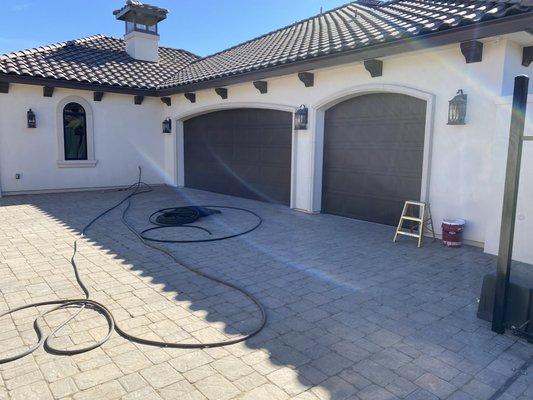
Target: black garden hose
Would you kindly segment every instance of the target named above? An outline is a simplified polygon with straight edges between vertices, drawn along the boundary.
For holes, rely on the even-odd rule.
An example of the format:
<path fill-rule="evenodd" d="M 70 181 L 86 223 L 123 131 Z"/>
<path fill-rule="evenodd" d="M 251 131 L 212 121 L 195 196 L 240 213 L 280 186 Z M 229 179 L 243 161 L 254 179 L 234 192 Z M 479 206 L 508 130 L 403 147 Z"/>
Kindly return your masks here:
<path fill-rule="evenodd" d="M 180 244 L 189 243 L 202 243 L 218 241 L 229 239 L 241 236 L 251 232 L 258 228 L 262 223 L 262 218 L 254 212 L 247 209 L 237 207 L 208 205 L 206 206 L 180 207 L 176 208 L 167 208 L 156 211 L 150 217 L 151 222 L 157 225 L 143 230 L 138 235 L 140 239 L 148 242 L 169 243 L 176 243 Z M 204 228 L 192 225 L 188 225 L 188 223 L 166 224 L 157 223 L 157 215 L 164 215 L 164 213 L 174 210 L 185 215 L 184 219 L 193 222 L 199 218 L 194 219 L 185 213 L 189 212 L 182 209 L 192 208 L 209 209 L 213 208 L 217 210 L 222 209 L 227 209 L 245 212 L 254 216 L 257 220 L 256 224 L 247 230 L 237 233 L 213 238 L 186 240 L 182 240 L 160 239 L 151 237 L 145 234 L 149 232 L 175 227 L 181 227 L 198 228 L 206 231 L 210 234 L 212 233 Z M 190 211 L 191 215 L 194 211 Z"/>
<path fill-rule="evenodd" d="M 171 226 L 194 227 L 196 226 L 184 224 L 166 225 L 158 223 L 156 227 L 139 232 L 134 227 L 127 219 L 127 214 L 131 206 L 131 199 L 138 195 L 151 192 L 153 189 L 147 184 L 142 181 L 142 173 L 139 167 L 139 177 L 136 183 L 120 191 L 133 191 L 117 203 L 90 220 L 81 231 L 83 237 L 91 226 L 104 216 L 125 203 L 126 205 L 121 215 L 121 222 L 145 245 L 165 254 L 182 267 L 200 276 L 235 290 L 241 293 L 256 305 L 259 311 L 261 320 L 257 327 L 248 334 L 224 341 L 201 343 L 183 343 L 167 342 L 147 339 L 129 334 L 116 323 L 112 313 L 105 305 L 90 299 L 90 292 L 83 282 L 75 258 L 77 251 L 77 239 L 75 240 L 71 263 L 76 280 L 85 297 L 77 299 L 62 299 L 29 304 L 12 309 L 0 314 L 0 318 L 25 309 L 44 306 L 56 306 L 34 319 L 33 325 L 38 339 L 36 343 L 21 353 L 0 359 L 0 364 L 16 360 L 29 355 L 42 346 L 51 354 L 66 355 L 80 354 L 94 349 L 104 344 L 110 337 L 113 331 L 131 341 L 142 344 L 160 347 L 193 349 L 219 347 L 238 343 L 246 340 L 260 332 L 266 324 L 267 318 L 265 310 L 261 303 L 248 291 L 233 284 L 203 272 L 179 259 L 170 251 L 151 242 L 183 243 L 207 242 L 232 238 L 248 233 L 258 228 L 262 222 L 261 217 L 252 211 L 236 207 L 218 206 L 210 206 L 217 209 L 223 208 L 243 211 L 254 215 L 258 222 L 252 228 L 240 233 L 211 239 L 189 240 L 178 241 L 155 239 L 143 236 L 146 232 Z M 54 337 L 56 333 L 71 321 L 85 308 L 94 310 L 106 318 L 108 326 L 108 332 L 101 340 L 86 347 L 65 350 L 54 348 L 48 341 Z M 44 337 L 40 324 L 40 319 L 49 314 L 60 309 L 78 308 L 77 312 L 70 316 Z M 199 206 L 173 208 L 183 213 L 184 218 L 181 222 L 187 221 L 186 214 L 191 222 L 198 220 L 198 215 L 192 209 L 199 209 Z M 159 212 L 150 215 L 150 221 L 153 222 L 151 217 Z M 162 213 L 169 210 L 163 208 Z"/>

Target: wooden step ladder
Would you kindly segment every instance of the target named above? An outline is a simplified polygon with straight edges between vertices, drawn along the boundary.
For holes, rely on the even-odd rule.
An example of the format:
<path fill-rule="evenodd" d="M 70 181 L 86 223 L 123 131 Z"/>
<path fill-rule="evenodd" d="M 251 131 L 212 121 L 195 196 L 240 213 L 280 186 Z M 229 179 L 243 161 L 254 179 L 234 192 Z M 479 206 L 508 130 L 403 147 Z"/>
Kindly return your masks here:
<path fill-rule="evenodd" d="M 432 218 L 431 214 L 430 205 L 423 202 L 415 201 L 406 201 L 394 236 L 393 242 L 397 241 L 399 235 L 410 236 L 418 239 L 418 247 L 421 247 L 422 241 L 424 234 L 424 230 L 429 230 L 432 234 L 434 242 L 436 240 Z M 404 229 L 405 222 L 409 224 L 408 231 Z M 414 212 L 418 206 L 418 218 Z"/>

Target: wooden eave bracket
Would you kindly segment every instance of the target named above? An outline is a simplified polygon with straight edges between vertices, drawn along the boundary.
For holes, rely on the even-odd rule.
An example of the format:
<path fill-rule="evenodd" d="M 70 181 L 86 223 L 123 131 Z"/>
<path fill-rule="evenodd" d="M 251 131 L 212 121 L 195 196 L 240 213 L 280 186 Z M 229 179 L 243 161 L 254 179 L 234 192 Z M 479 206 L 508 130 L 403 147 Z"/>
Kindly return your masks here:
<path fill-rule="evenodd" d="M 383 61 L 375 59 L 367 59 L 369 60 L 364 60 L 364 66 L 366 70 L 370 73 L 371 77 L 378 77 L 383 75 Z"/>
<path fill-rule="evenodd" d="M 460 43 L 460 48 L 463 55 L 465 59 L 466 63 L 474 63 L 482 61 L 483 49 L 483 43 L 479 41 L 469 41 Z"/>
<path fill-rule="evenodd" d="M 145 97 L 141 95 L 137 95 L 135 96 L 134 97 L 134 104 L 139 105 L 141 105 L 143 102 L 144 98 Z"/>
<path fill-rule="evenodd" d="M 170 107 L 171 105 L 171 97 L 161 97 L 161 101 L 165 104 Z"/>
<path fill-rule="evenodd" d="M 222 100 L 223 99 L 227 99 L 228 97 L 228 92 L 227 88 L 215 88 L 215 90 L 216 94 L 220 96 Z"/>
<path fill-rule="evenodd" d="M 104 92 L 102 91 L 96 91 L 94 92 L 93 93 L 93 100 L 96 102 L 102 101 L 103 95 L 104 97 Z"/>
<path fill-rule="evenodd" d="M 9 82 L 0 82 L 0 93 L 7 93 L 9 92 L 9 88 L 10 86 Z"/>
<path fill-rule="evenodd" d="M 298 75 L 299 80 L 304 83 L 305 87 L 313 87 L 314 85 L 314 74 L 309 72 L 299 72 Z"/>
<path fill-rule="evenodd" d="M 54 87 L 48 86 L 44 86 L 43 89 L 43 96 L 46 97 L 53 97 Z"/>
<path fill-rule="evenodd" d="M 196 94 L 191 92 L 186 92 L 188 93 L 184 93 L 185 98 L 187 98 L 191 103 L 195 103 L 196 101 Z"/>
<path fill-rule="evenodd" d="M 531 63 L 532 61 L 533 63 L 533 46 L 523 47 L 522 65 L 526 67 L 529 67 Z"/>
<path fill-rule="evenodd" d="M 253 84 L 256 89 L 262 94 L 264 94 L 268 92 L 268 82 L 266 81 L 254 81 Z"/>

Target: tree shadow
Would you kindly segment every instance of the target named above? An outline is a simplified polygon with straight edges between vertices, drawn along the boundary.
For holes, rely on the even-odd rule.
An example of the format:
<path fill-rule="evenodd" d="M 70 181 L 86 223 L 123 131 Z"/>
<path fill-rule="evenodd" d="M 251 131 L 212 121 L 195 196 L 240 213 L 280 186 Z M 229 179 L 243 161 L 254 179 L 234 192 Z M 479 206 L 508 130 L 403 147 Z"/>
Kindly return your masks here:
<path fill-rule="evenodd" d="M 307 215 L 282 206 L 188 189 L 157 188 L 154 192 L 134 197 L 128 219 L 138 230 L 148 227 L 147 218 L 156 209 L 190 204 L 219 205 L 247 208 L 261 215 L 264 221 L 260 229 L 241 237 L 219 242 L 172 245 L 163 245 L 184 262 L 205 272 L 243 287 L 257 297 L 267 310 L 268 324 L 259 334 L 240 345 L 228 347 L 215 366 L 218 372 L 234 382 L 255 372 L 266 377 L 264 384 L 272 384 L 292 397 L 306 391 L 320 399 L 404 398 L 410 395 L 447 397 L 453 393 L 435 393 L 432 377 L 446 381 L 457 390 L 492 363 L 501 360 L 518 363 L 530 351 L 510 337 L 493 335 L 487 323 L 476 318 L 476 302 L 484 274 L 494 269 L 494 258 L 475 248 L 445 249 L 438 243 L 427 242 L 420 250 L 408 239 L 392 244 L 393 228 L 329 215 Z M 122 327 L 130 333 L 152 339 L 193 343 L 232 338 L 247 332 L 259 322 L 257 308 L 241 294 L 190 273 L 159 252 L 146 248 L 120 221 L 120 211 L 116 210 L 95 224 L 80 243 L 78 262 L 81 275 L 90 288 L 93 298 L 109 306 Z M 124 192 L 94 192 L 18 196 L 2 198 L 0 202 L 15 220 L 6 223 L 23 224 L 29 232 L 57 247 L 57 276 L 49 276 L 47 281 L 52 287 L 55 280 L 68 276 L 69 283 L 52 290 L 72 297 L 75 293 L 74 283 L 68 262 L 73 238 L 91 218 L 124 197 Z M 229 210 L 196 223 L 211 230 L 214 235 L 234 232 L 253 224 L 253 218 Z M 156 233 L 175 238 L 204 238 L 206 233 L 191 228 Z M 60 345 L 76 345 L 67 338 L 77 329 L 72 327 L 57 339 Z M 91 334 L 93 340 L 101 334 L 105 324 L 95 322 Z M 210 362 L 217 358 L 214 352 L 200 350 Z M 113 338 L 112 346 L 122 346 L 125 340 Z M 168 354 L 178 357 L 189 352 L 177 350 Z M 45 219 L 60 227 L 50 231 Z M 80 325 L 98 317 L 82 317 Z M 149 346 L 139 346 L 147 353 Z"/>

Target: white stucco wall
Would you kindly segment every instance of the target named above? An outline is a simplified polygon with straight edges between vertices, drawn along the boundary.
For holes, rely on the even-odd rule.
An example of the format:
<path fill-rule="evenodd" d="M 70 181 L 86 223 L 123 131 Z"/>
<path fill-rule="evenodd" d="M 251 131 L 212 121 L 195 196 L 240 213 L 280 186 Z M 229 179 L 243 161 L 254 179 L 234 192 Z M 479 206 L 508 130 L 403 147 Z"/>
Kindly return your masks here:
<path fill-rule="evenodd" d="M 41 86 L 11 85 L 9 94 L 0 94 L 0 180 L 2 193 L 64 189 L 72 189 L 129 185 L 136 179 L 138 165 L 143 167 L 144 179 L 151 183 L 164 183 L 166 178 L 164 148 L 164 136 L 161 132 L 161 101 L 157 98 L 145 98 L 142 105 L 134 105 L 132 96 L 106 93 L 100 103 L 92 100 L 92 92 L 56 88 L 52 98 L 43 97 Z M 58 103 L 67 96 L 76 96 L 84 98 L 92 108 L 94 127 L 94 139 L 96 166 L 80 168 L 61 168 L 57 166 L 58 154 L 58 128 L 62 133 L 62 126 L 57 127 L 56 112 Z M 31 129 L 26 127 L 26 112 L 30 107 L 36 115 L 37 128 Z M 21 174 L 21 180 L 14 179 L 17 173 Z"/>
<path fill-rule="evenodd" d="M 506 42 L 504 63 L 503 78 L 501 94 L 503 96 L 512 96 L 514 85 L 514 77 L 523 74 L 530 76 L 533 80 L 533 63 L 526 67 L 519 62 L 517 64 L 516 59 L 521 61 L 523 52 L 523 45 L 514 41 L 510 40 Z M 533 95 L 533 83 L 529 87 L 529 93 Z"/>
<path fill-rule="evenodd" d="M 487 202 L 487 215 L 492 217 L 487 218 L 485 241 L 485 251 L 492 254 L 498 254 L 499 238 L 506 169 L 512 97 L 502 98 L 501 103 L 497 104 L 496 109 L 497 123 L 492 142 L 491 160 L 492 170 Z M 531 242 L 533 234 L 533 141 L 526 141 L 523 145 L 517 212 L 513 253 L 513 259 L 524 262 L 533 263 L 533 247 Z M 533 136 L 533 95 L 528 98 L 525 133 L 526 136 Z"/>

